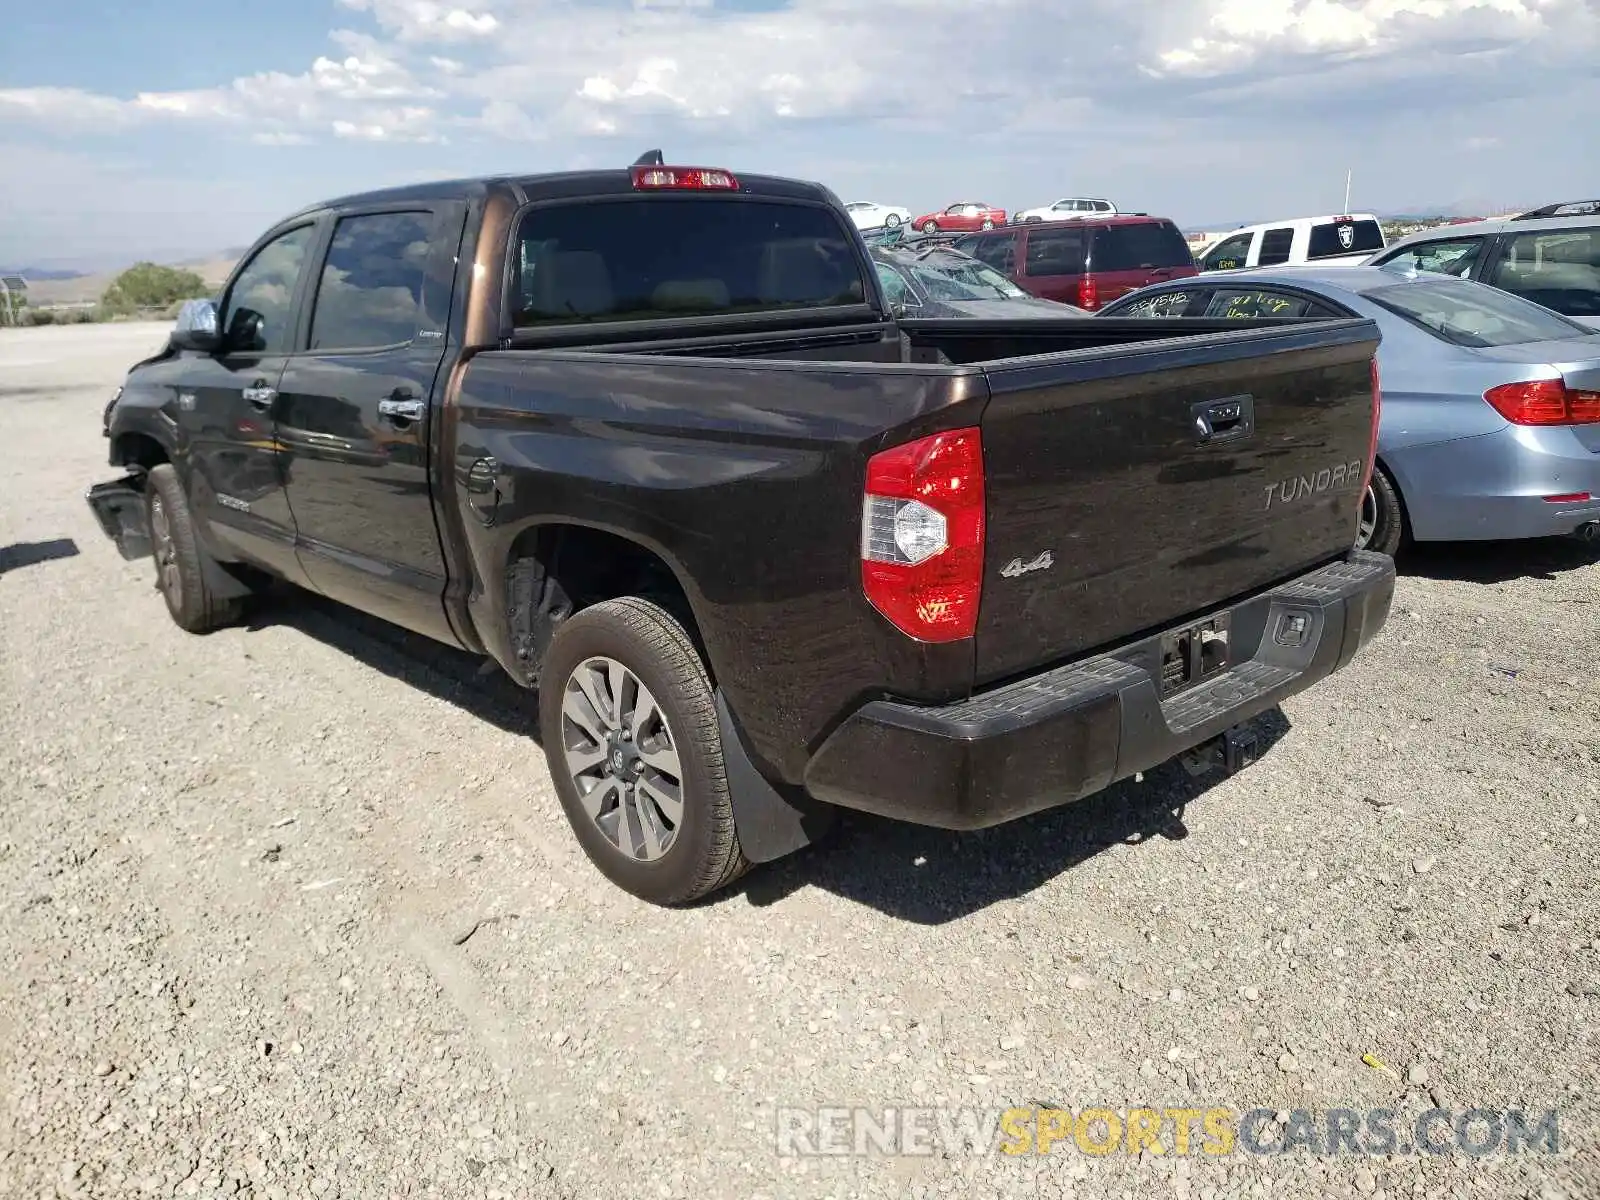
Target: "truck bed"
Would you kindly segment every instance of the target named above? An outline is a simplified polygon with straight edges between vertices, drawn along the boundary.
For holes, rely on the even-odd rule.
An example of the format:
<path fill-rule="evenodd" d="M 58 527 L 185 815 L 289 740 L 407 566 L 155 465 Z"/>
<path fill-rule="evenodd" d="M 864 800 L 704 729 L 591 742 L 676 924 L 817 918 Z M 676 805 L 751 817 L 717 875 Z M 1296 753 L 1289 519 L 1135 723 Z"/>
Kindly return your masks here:
<path fill-rule="evenodd" d="M 1161 321 L 1157 340 L 1149 322 L 1074 318 L 1062 321 L 927 320 L 849 329 L 758 331 L 713 337 L 479 352 L 469 360 L 453 400 L 458 482 L 484 457 L 503 474 L 495 526 L 464 530 L 485 578 L 509 556 L 509 531 L 548 521 L 573 522 L 641 539 L 673 567 L 700 620 L 713 670 L 761 761 L 783 780 L 800 781 L 807 757 L 840 714 L 873 695 L 945 703 L 986 684 L 1081 657 L 1277 583 L 1350 551 L 1372 418 L 1370 366 L 1378 337 L 1371 321 Z M 976 426 L 982 431 L 987 507 L 984 583 L 977 637 L 949 645 L 919 642 L 895 632 L 862 595 L 859 548 L 864 463 L 877 450 L 934 432 Z M 1200 444 L 1195 415 L 1217 404 L 1243 403 L 1248 430 Z M 475 597 L 477 628 L 504 628 L 503 596 Z"/>

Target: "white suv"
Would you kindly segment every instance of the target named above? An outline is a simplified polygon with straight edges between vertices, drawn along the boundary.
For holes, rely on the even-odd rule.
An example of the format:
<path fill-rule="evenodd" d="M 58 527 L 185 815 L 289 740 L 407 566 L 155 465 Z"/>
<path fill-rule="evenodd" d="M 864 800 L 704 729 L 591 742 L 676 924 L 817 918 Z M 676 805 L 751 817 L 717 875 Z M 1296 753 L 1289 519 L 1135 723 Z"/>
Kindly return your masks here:
<path fill-rule="evenodd" d="M 1021 211 L 1014 214 L 1010 223 L 1021 224 L 1080 219 L 1085 217 L 1115 215 L 1118 211 L 1114 204 L 1108 200 L 1097 198 L 1065 198 L 1048 205 Z"/>

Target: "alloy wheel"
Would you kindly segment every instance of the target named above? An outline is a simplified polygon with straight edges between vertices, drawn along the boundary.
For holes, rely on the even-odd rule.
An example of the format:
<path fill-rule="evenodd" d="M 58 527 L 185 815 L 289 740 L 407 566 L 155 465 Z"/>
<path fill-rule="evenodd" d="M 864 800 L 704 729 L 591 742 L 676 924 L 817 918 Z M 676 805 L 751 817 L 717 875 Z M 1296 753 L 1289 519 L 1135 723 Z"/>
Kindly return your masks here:
<path fill-rule="evenodd" d="M 562 756 L 586 814 L 608 841 L 630 860 L 653 861 L 665 855 L 675 842 L 684 821 L 683 772 L 668 719 L 640 678 L 616 659 L 598 655 L 580 662 L 565 682 L 562 706 Z"/>

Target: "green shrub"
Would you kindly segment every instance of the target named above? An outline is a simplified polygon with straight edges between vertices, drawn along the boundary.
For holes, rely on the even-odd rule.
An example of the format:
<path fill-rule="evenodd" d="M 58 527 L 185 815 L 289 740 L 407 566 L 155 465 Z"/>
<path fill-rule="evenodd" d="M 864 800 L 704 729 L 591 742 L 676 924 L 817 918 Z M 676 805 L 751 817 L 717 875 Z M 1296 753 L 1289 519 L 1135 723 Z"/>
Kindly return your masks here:
<path fill-rule="evenodd" d="M 57 314 L 51 310 L 32 309 L 19 315 L 19 324 L 37 326 L 50 325 L 56 323 Z"/>
<path fill-rule="evenodd" d="M 102 299 L 102 306 L 114 314 L 130 314 L 141 309 L 162 310 L 182 300 L 206 296 L 209 290 L 204 280 L 195 272 L 142 261 L 121 273 L 106 291 Z"/>

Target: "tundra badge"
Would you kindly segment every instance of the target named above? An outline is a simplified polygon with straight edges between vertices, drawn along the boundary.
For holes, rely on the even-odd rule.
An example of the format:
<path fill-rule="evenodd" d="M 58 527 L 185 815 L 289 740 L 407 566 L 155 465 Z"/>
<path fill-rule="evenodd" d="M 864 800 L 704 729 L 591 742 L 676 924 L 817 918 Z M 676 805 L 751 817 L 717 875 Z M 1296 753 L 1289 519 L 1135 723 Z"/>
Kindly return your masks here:
<path fill-rule="evenodd" d="M 1358 459 L 1329 468 L 1324 468 L 1313 475 L 1300 476 L 1265 486 L 1265 509 L 1270 509 L 1276 504 L 1284 504 L 1356 483 L 1363 476 L 1363 463 Z"/>
<path fill-rule="evenodd" d="M 1026 563 L 1020 558 L 1014 558 L 1001 572 L 1002 577 L 1009 579 L 1017 578 L 1026 574 L 1051 568 L 1054 564 L 1052 552 L 1047 550 Z"/>

